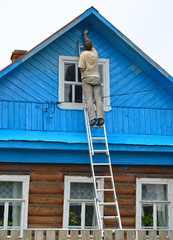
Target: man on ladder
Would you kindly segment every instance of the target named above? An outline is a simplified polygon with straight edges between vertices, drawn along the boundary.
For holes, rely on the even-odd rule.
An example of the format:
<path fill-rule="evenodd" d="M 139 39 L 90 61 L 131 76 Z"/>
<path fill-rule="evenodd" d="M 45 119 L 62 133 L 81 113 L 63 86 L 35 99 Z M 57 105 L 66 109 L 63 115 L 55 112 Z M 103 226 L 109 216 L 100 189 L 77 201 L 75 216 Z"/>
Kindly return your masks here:
<path fill-rule="evenodd" d="M 99 73 L 98 68 L 98 54 L 95 48 L 93 47 L 92 42 L 87 36 L 88 30 L 85 30 L 84 33 L 85 42 L 84 45 L 84 51 L 81 53 L 78 66 L 82 73 L 82 89 L 83 87 L 85 101 L 87 102 L 87 107 L 89 115 L 90 121 L 90 126 L 94 126 L 97 122 L 97 126 L 101 127 L 104 123 L 104 119 L 103 104 L 101 98 L 101 86 Z M 95 110 L 93 102 L 93 97 L 95 102 L 97 111 L 97 119 L 96 117 Z"/>

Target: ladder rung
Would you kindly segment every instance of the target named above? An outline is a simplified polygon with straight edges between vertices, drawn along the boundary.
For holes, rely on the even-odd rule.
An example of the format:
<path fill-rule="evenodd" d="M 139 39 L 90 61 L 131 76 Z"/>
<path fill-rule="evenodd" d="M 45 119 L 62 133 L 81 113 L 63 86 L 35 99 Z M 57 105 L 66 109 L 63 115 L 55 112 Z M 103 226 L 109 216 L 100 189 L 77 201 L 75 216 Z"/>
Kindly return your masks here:
<path fill-rule="evenodd" d="M 101 216 L 102 219 L 118 219 L 118 216 Z"/>
<path fill-rule="evenodd" d="M 106 150 L 93 150 L 94 153 L 108 153 L 108 151 Z"/>
<path fill-rule="evenodd" d="M 92 137 L 92 140 L 105 140 L 105 137 Z"/>
<path fill-rule="evenodd" d="M 117 205 L 116 202 L 103 202 L 105 203 L 101 202 L 99 203 L 98 201 L 99 206 L 100 205 L 110 206 Z"/>
<path fill-rule="evenodd" d="M 96 191 L 114 191 L 114 189 L 96 189 Z"/>
<path fill-rule="evenodd" d="M 107 166 L 111 164 L 107 163 L 93 163 L 93 165 L 97 166 L 102 165 L 103 166 Z"/>
<path fill-rule="evenodd" d="M 108 178 L 112 178 L 112 176 L 96 176 L 94 177 L 100 179 L 101 178 L 105 179 Z"/>

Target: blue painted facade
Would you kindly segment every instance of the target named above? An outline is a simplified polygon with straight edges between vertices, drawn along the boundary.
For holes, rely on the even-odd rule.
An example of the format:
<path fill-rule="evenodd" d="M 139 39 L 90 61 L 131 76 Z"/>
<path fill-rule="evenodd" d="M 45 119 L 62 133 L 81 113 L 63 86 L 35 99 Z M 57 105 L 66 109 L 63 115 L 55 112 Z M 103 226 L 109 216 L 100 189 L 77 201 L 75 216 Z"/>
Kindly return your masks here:
<path fill-rule="evenodd" d="M 112 160 L 113 164 L 131 165 L 173 165 L 173 78 L 146 55 L 93 8 L 91 8 L 30 51 L 23 57 L 3 70 L 0 74 L 0 161 L 5 162 L 76 163 L 88 164 L 89 160 L 86 131 L 85 130 L 84 114 L 82 110 L 66 110 L 60 109 L 58 104 L 59 70 L 59 56 L 78 56 L 77 40 L 83 45 L 83 32 L 87 27 L 89 31 L 89 36 L 98 52 L 100 58 L 104 58 L 109 59 L 110 85 L 110 99 L 112 110 L 105 113 L 105 119 Z"/>

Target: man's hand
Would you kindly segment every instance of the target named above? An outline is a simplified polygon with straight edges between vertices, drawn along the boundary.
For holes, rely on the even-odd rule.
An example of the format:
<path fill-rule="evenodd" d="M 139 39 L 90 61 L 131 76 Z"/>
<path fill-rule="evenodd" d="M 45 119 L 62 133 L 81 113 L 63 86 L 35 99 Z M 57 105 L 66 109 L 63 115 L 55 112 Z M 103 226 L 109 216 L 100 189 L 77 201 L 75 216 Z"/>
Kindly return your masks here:
<path fill-rule="evenodd" d="M 84 31 L 84 35 L 85 41 L 90 41 L 90 40 L 87 35 L 88 31 L 88 29 L 87 29 Z"/>
<path fill-rule="evenodd" d="M 87 28 L 84 32 L 84 34 L 87 34 L 88 33 L 88 29 Z"/>

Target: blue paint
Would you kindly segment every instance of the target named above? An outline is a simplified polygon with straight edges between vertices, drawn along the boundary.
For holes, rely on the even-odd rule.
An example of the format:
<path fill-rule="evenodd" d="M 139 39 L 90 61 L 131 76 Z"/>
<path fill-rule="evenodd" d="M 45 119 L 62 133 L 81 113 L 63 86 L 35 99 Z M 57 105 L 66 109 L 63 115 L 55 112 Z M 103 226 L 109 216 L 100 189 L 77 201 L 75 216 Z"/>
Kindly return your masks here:
<path fill-rule="evenodd" d="M 76 163 L 89 164 L 89 159 L 87 142 L 83 111 L 71 110 L 62 110 L 57 107 L 55 103 L 58 99 L 59 63 L 59 56 L 78 56 L 77 39 L 83 44 L 83 30 L 88 27 L 90 36 L 98 53 L 100 58 L 108 58 L 110 63 L 110 83 L 111 103 L 112 111 L 105 113 L 105 120 L 108 136 L 108 140 L 111 153 L 113 164 L 128 165 L 172 165 L 173 139 L 172 137 L 173 133 L 172 121 L 173 117 L 173 88 L 167 89 L 161 89 L 144 92 L 139 91 L 157 88 L 164 86 L 170 86 L 173 82 L 173 78 L 146 55 L 111 24 L 98 13 L 94 8 L 91 8 L 80 16 L 37 46 L 18 61 L 2 71 L 0 75 L 0 146 L 1 154 L 0 161 L 15 162 Z M 97 143 L 96 148 L 103 147 Z M 125 93 L 137 92 L 141 93 L 127 94 Z M 96 135 L 100 135 L 99 129 Z M 52 100 L 52 107 L 49 106 Z"/>

